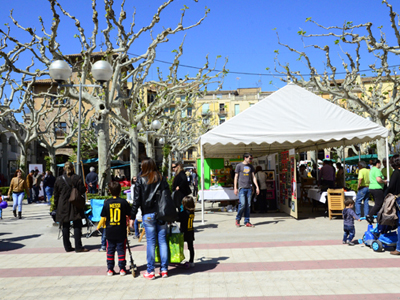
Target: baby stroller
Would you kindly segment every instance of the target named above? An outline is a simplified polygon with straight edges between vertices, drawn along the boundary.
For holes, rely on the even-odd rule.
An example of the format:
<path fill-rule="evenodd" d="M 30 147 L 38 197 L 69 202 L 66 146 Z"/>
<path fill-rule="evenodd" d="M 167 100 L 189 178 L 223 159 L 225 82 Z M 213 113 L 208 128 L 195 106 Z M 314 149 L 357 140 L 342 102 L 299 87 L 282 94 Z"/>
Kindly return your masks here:
<path fill-rule="evenodd" d="M 377 224 L 374 226 L 372 222 L 369 222 L 367 230 L 364 234 L 362 239 L 358 240 L 359 244 L 363 243 L 367 246 L 371 248 L 376 252 L 382 252 L 386 250 L 384 249 L 396 247 L 398 239 L 396 229 L 396 227 L 389 226 L 385 225 L 381 225 Z M 363 217 L 359 219 L 363 220 L 367 218 Z M 373 217 L 376 219 L 376 216 Z"/>

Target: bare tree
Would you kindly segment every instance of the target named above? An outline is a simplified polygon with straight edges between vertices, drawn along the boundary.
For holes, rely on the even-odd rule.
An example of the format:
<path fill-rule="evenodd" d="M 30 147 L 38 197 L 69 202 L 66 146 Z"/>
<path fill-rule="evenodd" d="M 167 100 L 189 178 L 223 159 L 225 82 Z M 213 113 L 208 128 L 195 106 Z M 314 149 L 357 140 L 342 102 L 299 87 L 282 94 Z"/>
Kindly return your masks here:
<path fill-rule="evenodd" d="M 355 25 L 351 22 L 346 22 L 341 26 L 324 26 L 307 17 L 306 22 L 311 22 L 321 29 L 324 33 L 307 34 L 302 29 L 298 32 L 302 39 L 317 38 L 326 42 L 326 38 L 333 38 L 332 42 L 343 52 L 341 59 L 344 72 L 344 79 L 337 78 L 342 76 L 333 62 L 332 49 L 329 45 L 320 46 L 316 43 L 304 47 L 321 50 L 325 57 L 325 69 L 321 71 L 317 70 L 316 64 L 306 52 L 295 49 L 279 40 L 278 35 L 278 44 L 299 55 L 299 60 L 303 61 L 310 72 L 307 80 L 300 71 L 296 71 L 288 64 L 282 65 L 279 60 L 279 50 L 275 60 L 275 70 L 287 76 L 282 81 L 291 81 L 300 86 L 312 89 L 322 94 L 331 95 L 331 101 L 338 104 L 355 113 L 366 116 L 371 116 L 372 120 L 378 124 L 386 127 L 391 122 L 398 122 L 398 110 L 400 102 L 399 88 L 400 84 L 400 77 L 398 73 L 398 68 L 390 65 L 397 65 L 396 57 L 400 54 L 400 37 L 399 26 L 395 19 L 398 15 L 387 1 L 383 0 L 382 3 L 387 6 L 389 19 L 397 42 L 393 45 L 389 44 L 384 31 L 379 27 L 379 36 L 377 36 L 371 22 Z M 374 73 L 374 77 L 366 78 L 360 65 L 361 55 L 364 46 L 376 62 L 368 66 Z M 377 140 L 378 157 L 382 159 L 386 153 L 384 140 Z M 390 142 L 393 141 L 393 135 Z"/>
<path fill-rule="evenodd" d="M 88 35 L 79 19 L 63 8 L 59 1 L 53 0 L 48 0 L 52 17 L 50 28 L 46 27 L 43 19 L 39 18 L 41 25 L 41 33 L 29 26 L 24 26 L 10 15 L 11 20 L 17 28 L 27 33 L 30 38 L 29 42 L 23 42 L 10 35 L 10 28 L 7 24 L 7 31 L 0 30 L 3 40 L 7 39 L 9 43 L 15 46 L 12 55 L 7 56 L 0 52 L 0 56 L 4 59 L 8 72 L 16 72 L 30 76 L 37 77 L 48 75 L 48 68 L 53 60 L 59 59 L 67 61 L 72 65 L 76 76 L 73 80 L 83 84 L 95 82 L 90 72 L 91 68 L 96 59 L 105 59 L 113 66 L 113 74 L 112 79 L 103 90 L 98 88 L 90 89 L 84 88 L 82 92 L 82 100 L 94 108 L 98 129 L 99 169 L 102 178 L 106 181 L 110 179 L 109 158 L 107 151 L 110 147 L 110 115 L 121 132 L 128 132 L 130 151 L 131 174 L 137 173 L 138 167 L 138 154 L 136 124 L 150 113 L 160 110 L 172 100 L 171 94 L 187 90 L 187 82 L 197 82 L 198 88 L 202 88 L 210 81 L 209 76 L 208 63 L 193 77 L 186 76 L 184 80 L 179 80 L 177 74 L 179 63 L 179 59 L 182 54 L 182 43 L 179 47 L 167 78 L 162 81 L 160 73 L 160 82 L 145 82 L 150 68 L 153 64 L 156 56 L 156 49 L 160 44 L 168 42 L 168 37 L 200 25 L 210 11 L 206 8 L 205 15 L 192 25 L 184 26 L 183 21 L 188 8 L 185 4 L 180 19 L 173 28 L 166 27 L 161 29 L 156 36 L 153 32 L 156 24 L 160 21 L 162 13 L 174 0 L 168 0 L 159 7 L 147 26 L 134 30 L 135 24 L 135 14 L 133 14 L 130 24 L 126 24 L 127 14 L 124 7 L 125 1 L 121 3 L 118 14 L 115 9 L 113 0 L 104 0 L 105 15 L 100 14 L 95 0 L 91 1 L 93 27 Z M 68 19 L 73 22 L 76 32 L 74 36 L 79 40 L 81 48 L 79 58 L 65 55 L 61 52 L 61 45 L 59 27 L 62 19 Z M 128 52 L 133 48 L 134 42 L 146 33 L 151 33 L 152 41 L 142 55 L 133 56 Z M 140 94 L 148 85 L 154 85 L 165 91 L 159 93 L 160 98 L 148 105 L 140 100 Z M 24 70 L 17 68 L 18 55 L 23 51 L 32 55 L 32 65 L 41 66 L 33 72 L 28 69 Z M 77 100 L 80 92 L 74 87 L 68 87 L 61 91 L 62 96 Z M 97 48 L 99 35 L 103 37 L 105 41 L 106 50 L 101 57 L 94 55 Z M 103 15 L 106 26 L 103 30 L 99 31 L 99 24 Z M 211 77 L 217 78 L 219 74 Z"/>

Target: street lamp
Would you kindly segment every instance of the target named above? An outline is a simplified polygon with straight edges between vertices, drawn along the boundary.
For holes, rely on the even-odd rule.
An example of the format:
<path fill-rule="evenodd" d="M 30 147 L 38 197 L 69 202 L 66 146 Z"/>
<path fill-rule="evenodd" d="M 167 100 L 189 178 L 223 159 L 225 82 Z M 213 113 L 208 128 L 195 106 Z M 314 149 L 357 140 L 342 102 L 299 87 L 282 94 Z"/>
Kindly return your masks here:
<path fill-rule="evenodd" d="M 72 70 L 68 64 L 64 61 L 60 60 L 55 60 L 49 67 L 49 71 L 50 77 L 58 83 L 62 87 L 79 87 L 79 104 L 78 127 L 78 135 L 77 164 L 76 173 L 80 176 L 80 165 L 81 131 L 81 119 L 82 97 L 82 87 L 103 87 L 102 84 L 110 80 L 112 76 L 113 72 L 112 66 L 106 61 L 101 60 L 96 62 L 92 67 L 92 75 L 101 85 L 84 84 L 83 85 L 81 81 L 78 85 L 72 84 L 66 84 L 64 85 L 61 83 L 66 81 L 70 78 L 72 74 Z"/>

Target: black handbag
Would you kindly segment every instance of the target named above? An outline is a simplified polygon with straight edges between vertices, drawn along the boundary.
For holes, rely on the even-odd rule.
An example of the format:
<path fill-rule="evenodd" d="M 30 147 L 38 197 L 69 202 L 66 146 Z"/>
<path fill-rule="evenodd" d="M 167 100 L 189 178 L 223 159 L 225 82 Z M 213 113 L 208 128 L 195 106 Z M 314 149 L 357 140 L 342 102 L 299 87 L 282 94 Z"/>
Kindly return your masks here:
<path fill-rule="evenodd" d="M 173 222 L 177 220 L 178 216 L 178 212 L 174 202 L 171 196 L 171 193 L 168 187 L 164 188 L 165 184 L 160 184 L 160 185 L 156 193 L 156 206 L 157 204 L 156 218 L 161 221 L 168 222 Z M 160 191 L 160 186 L 163 187 Z"/>

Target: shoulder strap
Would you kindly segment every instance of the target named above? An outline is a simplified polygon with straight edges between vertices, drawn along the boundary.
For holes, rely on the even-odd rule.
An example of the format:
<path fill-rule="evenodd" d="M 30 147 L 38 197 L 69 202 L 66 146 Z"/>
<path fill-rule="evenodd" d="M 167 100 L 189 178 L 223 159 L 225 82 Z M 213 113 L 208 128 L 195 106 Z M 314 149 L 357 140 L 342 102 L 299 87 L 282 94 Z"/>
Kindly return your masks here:
<path fill-rule="evenodd" d="M 71 187 L 70 184 L 69 184 L 63 174 L 62 177 L 66 183 L 67 185 L 67 186 Z"/>

